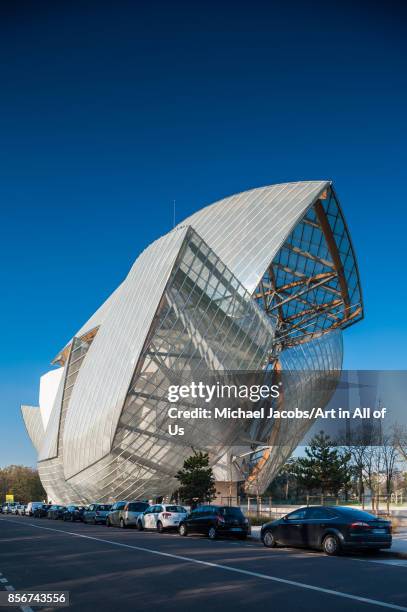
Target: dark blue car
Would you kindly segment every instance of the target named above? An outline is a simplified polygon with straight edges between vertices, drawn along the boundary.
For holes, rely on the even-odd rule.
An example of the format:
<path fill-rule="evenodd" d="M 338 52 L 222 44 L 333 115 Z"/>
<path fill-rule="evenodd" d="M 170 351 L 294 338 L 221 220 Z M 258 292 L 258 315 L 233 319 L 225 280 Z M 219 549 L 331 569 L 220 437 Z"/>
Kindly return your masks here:
<path fill-rule="evenodd" d="M 391 522 L 377 517 L 367 512 L 347 507 L 333 506 L 335 507 L 315 506 L 300 508 L 278 520 L 263 524 L 261 531 L 261 539 L 265 546 L 272 547 L 280 545 L 321 549 L 328 555 L 334 555 L 346 550 L 365 549 L 376 550 L 390 548 L 392 543 L 392 535 Z"/>

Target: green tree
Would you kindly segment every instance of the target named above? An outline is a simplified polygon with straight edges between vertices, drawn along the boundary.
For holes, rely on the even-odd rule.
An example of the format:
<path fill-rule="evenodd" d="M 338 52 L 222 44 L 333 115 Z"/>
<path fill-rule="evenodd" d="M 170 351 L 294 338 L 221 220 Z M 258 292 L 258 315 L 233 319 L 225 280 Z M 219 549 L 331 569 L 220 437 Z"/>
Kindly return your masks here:
<path fill-rule="evenodd" d="M 175 477 L 179 482 L 180 486 L 178 490 L 179 497 L 186 503 L 194 507 L 206 501 L 211 501 L 216 495 L 215 481 L 213 475 L 212 469 L 209 465 L 209 458 L 207 453 L 198 452 L 194 451 L 194 454 L 185 460 L 182 469 L 178 471 Z"/>
<path fill-rule="evenodd" d="M 339 490 L 345 490 L 346 493 L 351 481 L 352 475 L 352 469 L 350 465 L 351 453 L 333 447 L 330 436 L 321 432 L 313 437 L 309 446 L 305 450 L 306 457 L 300 457 L 296 460 L 294 468 L 296 477 L 299 484 L 305 488 L 308 492 L 318 490 L 324 495 L 330 493 L 338 497 Z"/>
<path fill-rule="evenodd" d="M 18 465 L 11 465 L 0 469 L 0 501 L 5 501 L 6 495 L 13 494 L 15 500 L 24 503 L 31 501 L 40 501 L 46 498 L 46 493 L 41 483 L 37 470 L 29 467 Z"/>

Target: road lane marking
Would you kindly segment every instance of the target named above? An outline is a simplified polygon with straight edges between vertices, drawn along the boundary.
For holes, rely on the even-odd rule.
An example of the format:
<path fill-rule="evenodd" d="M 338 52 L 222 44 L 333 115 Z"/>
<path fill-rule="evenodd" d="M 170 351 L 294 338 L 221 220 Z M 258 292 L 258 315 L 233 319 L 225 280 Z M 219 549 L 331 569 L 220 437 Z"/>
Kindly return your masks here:
<path fill-rule="evenodd" d="M 380 564 L 396 566 L 401 567 L 407 567 L 407 559 L 376 559 L 356 558 L 351 559 L 353 560 L 363 562 L 373 563 Z"/>
<path fill-rule="evenodd" d="M 130 549 L 187 562 L 239 574 L 296 587 L 299 588 L 324 593 L 330 595 L 381 607 L 396 610 L 403 612 L 407 612 L 407 607 L 401 606 L 383 601 L 360 596 L 322 587 L 269 575 L 238 568 L 226 565 L 220 564 L 156 550 L 144 547 L 121 543 L 81 534 L 53 528 L 40 526 L 36 524 L 29 523 L 25 523 L 34 528 L 60 533 L 89 540 L 120 547 Z"/>
<path fill-rule="evenodd" d="M 13 592 L 16 590 L 15 587 L 10 584 L 8 584 L 8 580 L 4 578 L 1 578 L 0 581 L 4 586 L 5 590 L 10 591 L 8 592 Z M 34 610 L 29 606 L 17 606 L 15 607 L 19 607 L 22 612 L 34 612 Z M 3 573 L 0 572 L 0 576 L 3 576 Z"/>

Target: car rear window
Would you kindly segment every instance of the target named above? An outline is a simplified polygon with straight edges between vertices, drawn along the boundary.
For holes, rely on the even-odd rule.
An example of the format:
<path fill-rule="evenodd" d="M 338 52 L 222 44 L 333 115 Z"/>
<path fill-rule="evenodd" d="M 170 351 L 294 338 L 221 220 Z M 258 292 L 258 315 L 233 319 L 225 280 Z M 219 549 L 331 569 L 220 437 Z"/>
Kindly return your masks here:
<path fill-rule="evenodd" d="M 97 508 L 97 510 L 102 511 L 109 511 L 111 509 L 111 505 L 98 505 Z"/>
<path fill-rule="evenodd" d="M 172 506 L 166 506 L 165 510 L 169 512 L 180 513 L 186 513 L 186 509 L 181 506 L 178 506 L 174 505 Z"/>
<path fill-rule="evenodd" d="M 133 502 L 128 504 L 128 509 L 129 511 L 138 512 L 142 512 L 149 507 L 149 504 L 148 503 L 140 502 Z"/>
<path fill-rule="evenodd" d="M 365 511 L 360 510 L 351 508 L 341 507 L 335 509 L 342 515 L 345 515 L 347 518 L 352 519 L 363 520 L 367 521 L 377 519 L 374 515 Z"/>
<path fill-rule="evenodd" d="M 227 517 L 232 517 L 239 518 L 243 517 L 243 514 L 240 508 L 232 507 L 222 507 L 224 508 L 220 508 L 220 513 Z"/>

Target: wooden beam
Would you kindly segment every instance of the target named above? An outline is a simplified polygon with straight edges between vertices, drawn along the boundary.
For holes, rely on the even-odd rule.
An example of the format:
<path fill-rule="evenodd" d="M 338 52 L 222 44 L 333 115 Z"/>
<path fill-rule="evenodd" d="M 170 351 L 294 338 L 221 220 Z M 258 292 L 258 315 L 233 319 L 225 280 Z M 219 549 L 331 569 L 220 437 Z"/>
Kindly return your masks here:
<path fill-rule="evenodd" d="M 312 220 L 305 217 L 302 220 L 302 222 L 308 225 L 317 229 L 321 230 L 321 226 L 316 222 Z"/>
<path fill-rule="evenodd" d="M 330 278 L 325 278 L 314 284 L 308 286 L 297 294 L 290 294 L 290 296 L 286 298 L 277 305 L 274 306 L 270 309 L 268 310 L 272 311 L 278 307 L 294 299 L 298 296 L 300 296 L 323 285 L 328 282 L 329 282 Z"/>
<path fill-rule="evenodd" d="M 283 246 L 283 248 L 286 248 L 297 254 L 302 256 L 327 267 L 331 268 L 335 268 L 334 262 L 323 258 L 321 258 L 308 252 L 303 250 L 296 246 L 286 241 Z"/>
<path fill-rule="evenodd" d="M 339 305 L 343 303 L 342 299 L 337 299 L 330 302 L 323 304 L 316 304 L 314 308 L 305 309 L 296 313 L 285 318 L 285 322 L 288 322 L 300 317 L 315 313 L 316 314 L 321 314 L 324 310 L 328 310 L 332 308 L 336 308 Z"/>
<path fill-rule="evenodd" d="M 336 277 L 336 272 L 327 272 L 325 273 L 318 274 L 312 277 L 304 277 L 300 279 L 272 289 L 259 293 L 254 296 L 255 298 L 259 298 L 265 295 L 269 295 L 282 292 L 286 292 L 290 289 L 306 284 L 306 285 L 310 285 L 323 279 L 326 279 L 326 282 Z"/>
<path fill-rule="evenodd" d="M 332 324 L 329 328 L 316 332 L 304 332 L 303 337 L 297 337 L 293 338 L 291 342 L 286 339 L 285 346 L 292 346 L 305 343 L 312 339 L 320 337 L 325 334 L 341 326 L 342 326 L 356 318 L 358 315 L 362 313 L 362 308 L 358 307 L 351 315 L 349 315 L 337 322 Z"/>
<path fill-rule="evenodd" d="M 314 206 L 314 209 L 326 240 L 328 248 L 330 252 L 334 266 L 336 270 L 343 300 L 345 305 L 345 311 L 349 308 L 350 304 L 347 282 L 344 273 L 344 271 L 340 255 L 333 232 L 321 201 L 317 201 Z"/>

